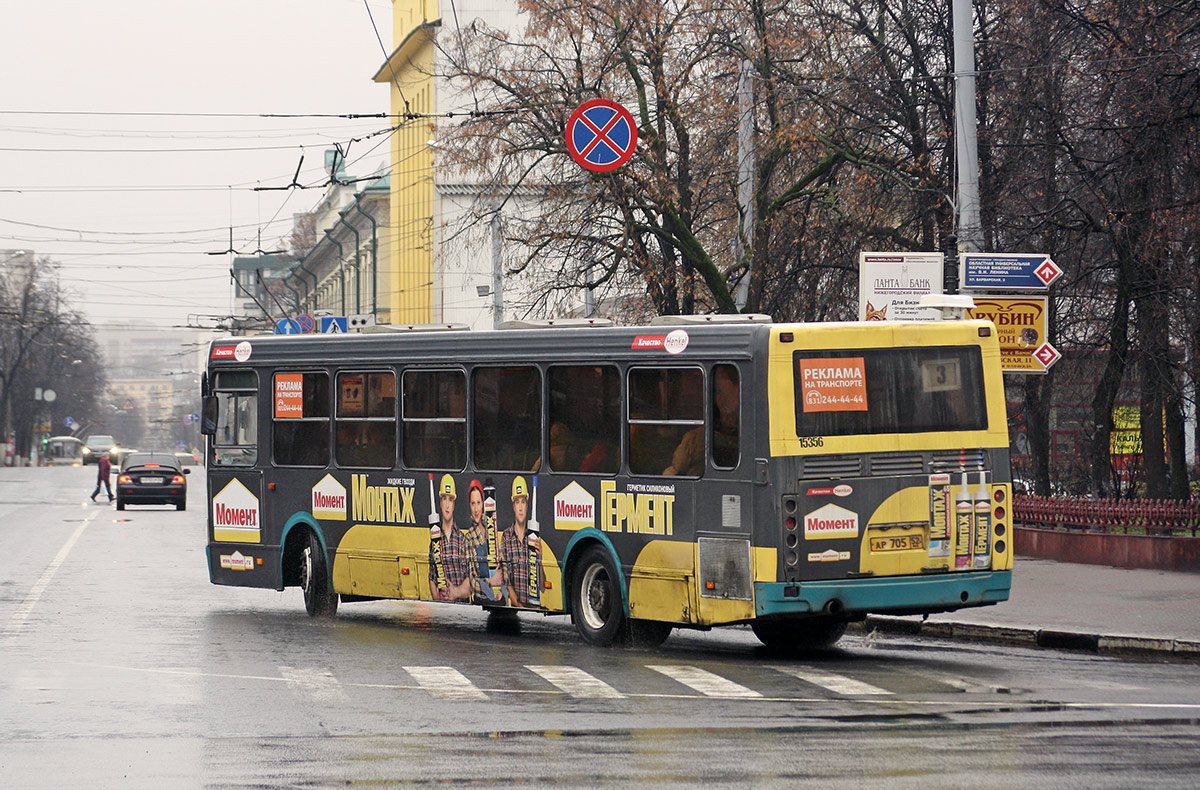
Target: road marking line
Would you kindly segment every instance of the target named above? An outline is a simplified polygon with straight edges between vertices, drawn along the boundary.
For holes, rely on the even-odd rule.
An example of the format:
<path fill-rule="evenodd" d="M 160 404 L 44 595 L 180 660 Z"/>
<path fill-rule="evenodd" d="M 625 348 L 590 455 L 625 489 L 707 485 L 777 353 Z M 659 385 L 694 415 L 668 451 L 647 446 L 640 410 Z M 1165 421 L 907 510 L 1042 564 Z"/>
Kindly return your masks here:
<path fill-rule="evenodd" d="M 576 667 L 552 665 L 526 665 L 526 668 L 532 671 L 570 696 L 580 698 L 622 698 L 625 696 L 605 682 Z"/>
<path fill-rule="evenodd" d="M 23 625 L 29 616 L 32 610 L 49 585 L 54 575 L 84 531 L 98 514 L 93 512 L 87 516 L 63 545 L 21 604 L 17 608 L 0 634 L 0 638 L 6 637 L 17 632 Z"/>
<path fill-rule="evenodd" d="M 760 693 L 715 674 L 694 666 L 680 665 L 647 665 L 648 668 L 667 676 L 707 696 L 714 697 L 747 698 L 762 698 Z"/>
<path fill-rule="evenodd" d="M 811 684 L 816 685 L 838 694 L 847 695 L 893 695 L 891 691 L 855 679 L 809 667 L 785 666 L 774 666 L 775 670 L 795 677 Z"/>
<path fill-rule="evenodd" d="M 299 689 L 315 700 L 322 703 L 339 703 L 346 702 L 348 698 L 345 692 L 330 670 L 322 668 L 297 668 L 281 665 L 279 669 L 283 677 L 291 687 Z"/>
<path fill-rule="evenodd" d="M 434 697 L 451 700 L 488 700 L 487 695 L 479 689 L 468 679 L 454 668 L 447 666 L 405 666 L 404 669 L 417 681 L 419 685 Z"/>

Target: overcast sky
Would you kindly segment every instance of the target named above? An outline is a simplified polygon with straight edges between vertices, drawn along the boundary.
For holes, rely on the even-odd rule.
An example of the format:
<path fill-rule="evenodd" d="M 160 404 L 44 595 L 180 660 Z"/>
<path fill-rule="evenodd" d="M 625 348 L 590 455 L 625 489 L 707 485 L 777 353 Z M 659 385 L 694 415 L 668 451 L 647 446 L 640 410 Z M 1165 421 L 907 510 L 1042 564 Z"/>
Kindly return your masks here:
<path fill-rule="evenodd" d="M 388 90 L 370 79 L 386 58 L 368 14 L 368 6 L 388 51 L 392 46 L 391 4 L 385 0 L 208 0 L 188 4 L 155 0 L 33 0 L 4 4 L 0 62 L 0 249 L 27 249 L 61 263 L 61 281 L 94 324 L 140 317 L 168 327 L 230 314 L 229 255 L 206 255 L 228 249 L 231 223 L 235 250 L 252 252 L 273 249 L 290 233 L 292 214 L 312 209 L 322 196 L 322 189 L 255 192 L 254 186 L 287 186 L 304 152 L 302 184 L 320 183 L 326 147 L 387 128 L 386 119 L 354 120 L 313 116 L 324 114 L 387 113 Z M 347 173 L 365 177 L 387 162 L 386 134 L 351 144 Z M 308 115 L 294 120 L 258 117 L 269 113 Z"/>

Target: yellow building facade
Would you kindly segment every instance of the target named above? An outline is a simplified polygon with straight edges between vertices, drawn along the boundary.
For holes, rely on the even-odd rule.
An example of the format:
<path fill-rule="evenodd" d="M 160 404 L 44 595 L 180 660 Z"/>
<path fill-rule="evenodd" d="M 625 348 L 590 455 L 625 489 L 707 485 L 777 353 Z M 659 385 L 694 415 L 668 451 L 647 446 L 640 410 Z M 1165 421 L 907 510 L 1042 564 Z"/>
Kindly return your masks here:
<path fill-rule="evenodd" d="M 434 124 L 429 115 L 436 112 L 437 100 L 433 70 L 435 53 L 434 36 L 440 24 L 437 0 L 396 0 L 393 4 L 393 32 L 395 49 L 373 77 L 374 82 L 390 84 L 390 106 L 394 124 L 401 127 L 391 139 L 390 222 L 391 242 L 388 249 L 387 275 L 381 283 L 380 303 L 388 305 L 390 323 L 421 324 L 441 319 L 434 314 L 434 183 L 431 151 L 428 144 L 434 133 Z"/>

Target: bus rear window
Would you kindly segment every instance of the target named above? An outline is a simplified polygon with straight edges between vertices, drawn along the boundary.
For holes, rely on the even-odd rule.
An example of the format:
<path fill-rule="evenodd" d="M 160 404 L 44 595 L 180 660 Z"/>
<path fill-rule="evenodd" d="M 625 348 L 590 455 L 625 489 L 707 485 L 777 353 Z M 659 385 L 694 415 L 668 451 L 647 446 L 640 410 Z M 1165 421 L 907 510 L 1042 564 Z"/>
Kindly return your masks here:
<path fill-rule="evenodd" d="M 794 353 L 795 405 L 797 436 L 834 436 L 957 431 L 985 429 L 987 422 L 981 352 L 978 346 L 800 351 Z"/>

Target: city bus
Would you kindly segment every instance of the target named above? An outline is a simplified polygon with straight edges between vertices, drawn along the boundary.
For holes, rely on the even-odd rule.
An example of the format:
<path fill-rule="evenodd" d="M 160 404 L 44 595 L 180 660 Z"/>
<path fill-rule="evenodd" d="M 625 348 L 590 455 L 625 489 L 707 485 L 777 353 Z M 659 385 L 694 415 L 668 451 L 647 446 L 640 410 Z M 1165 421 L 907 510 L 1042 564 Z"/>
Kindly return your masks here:
<path fill-rule="evenodd" d="M 299 586 L 309 615 L 333 615 L 341 602 L 399 599 L 479 606 L 498 616 L 524 611 L 568 615 L 584 640 L 597 645 L 662 642 L 673 629 L 748 624 L 763 643 L 780 648 L 829 646 L 870 613 L 925 614 L 993 604 L 1008 599 L 1013 561 L 1009 446 L 999 348 L 992 323 L 977 320 L 782 324 L 761 316 L 662 317 L 642 327 L 601 326 L 584 319 L 474 331 L 459 327 L 381 327 L 369 334 L 236 337 L 211 342 L 202 388 L 208 498 L 207 563 L 213 584 L 281 589 Z"/>

